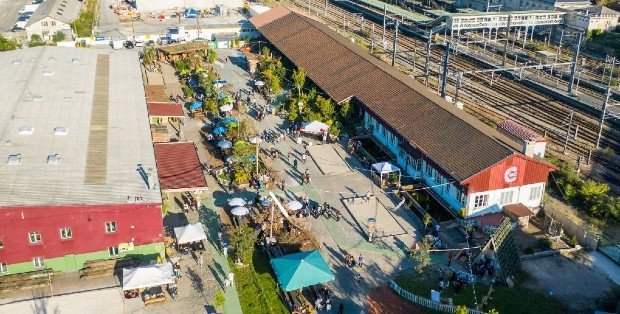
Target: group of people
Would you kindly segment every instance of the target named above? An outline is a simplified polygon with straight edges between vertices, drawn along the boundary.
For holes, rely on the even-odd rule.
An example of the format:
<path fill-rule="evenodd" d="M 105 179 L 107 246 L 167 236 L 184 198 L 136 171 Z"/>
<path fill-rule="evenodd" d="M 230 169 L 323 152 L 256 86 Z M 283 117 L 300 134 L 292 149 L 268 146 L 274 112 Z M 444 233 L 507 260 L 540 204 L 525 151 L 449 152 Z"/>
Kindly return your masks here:
<path fill-rule="evenodd" d="M 228 236 L 227 231 L 227 227 L 224 225 L 222 225 L 219 230 L 217 235 L 218 239 L 219 247 L 223 255 L 226 257 L 228 256 L 228 244 L 227 240 Z"/>
<path fill-rule="evenodd" d="M 327 288 L 323 288 L 318 291 L 317 295 L 317 299 L 315 301 L 315 309 L 318 311 L 322 311 L 324 308 L 326 312 L 331 312 L 332 306 L 332 299 L 329 291 Z"/>
<path fill-rule="evenodd" d="M 348 253 L 346 253 L 345 256 L 345 262 L 349 268 L 353 268 L 357 266 L 362 267 L 366 264 L 365 258 L 360 254 L 358 259 L 356 260 L 354 256 Z"/>

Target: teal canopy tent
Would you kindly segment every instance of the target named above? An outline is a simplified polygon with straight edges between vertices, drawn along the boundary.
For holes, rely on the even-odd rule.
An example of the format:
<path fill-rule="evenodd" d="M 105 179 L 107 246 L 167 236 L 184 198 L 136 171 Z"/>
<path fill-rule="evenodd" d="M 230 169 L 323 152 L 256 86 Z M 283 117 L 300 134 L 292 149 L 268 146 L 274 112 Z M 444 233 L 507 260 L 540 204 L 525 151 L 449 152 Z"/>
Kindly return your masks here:
<path fill-rule="evenodd" d="M 335 279 L 334 275 L 317 249 L 313 251 L 308 251 L 287 255 L 277 258 L 271 259 L 271 264 L 276 274 L 278 280 L 280 284 L 285 291 L 291 291 L 317 284 L 328 282 Z"/>

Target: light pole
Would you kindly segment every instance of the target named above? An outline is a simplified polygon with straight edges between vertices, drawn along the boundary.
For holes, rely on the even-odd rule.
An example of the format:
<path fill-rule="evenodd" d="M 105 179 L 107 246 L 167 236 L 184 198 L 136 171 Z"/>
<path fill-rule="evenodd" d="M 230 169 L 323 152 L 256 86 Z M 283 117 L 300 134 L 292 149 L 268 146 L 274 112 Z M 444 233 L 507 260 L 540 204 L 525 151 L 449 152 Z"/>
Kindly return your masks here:
<path fill-rule="evenodd" d="M 255 144 L 256 150 L 255 160 L 256 166 L 256 174 L 258 177 L 259 169 L 259 145 L 262 141 L 260 137 L 257 136 L 255 137 L 250 138 L 250 143 Z"/>

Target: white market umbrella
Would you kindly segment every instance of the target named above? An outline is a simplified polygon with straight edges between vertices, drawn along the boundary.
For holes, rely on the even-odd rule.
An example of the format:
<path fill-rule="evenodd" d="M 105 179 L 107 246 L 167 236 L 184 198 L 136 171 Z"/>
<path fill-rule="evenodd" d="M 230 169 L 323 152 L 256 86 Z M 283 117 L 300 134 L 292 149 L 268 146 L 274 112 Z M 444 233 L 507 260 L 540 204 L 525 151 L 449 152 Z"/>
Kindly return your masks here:
<path fill-rule="evenodd" d="M 394 172 L 401 170 L 397 167 L 388 162 L 380 162 L 372 165 L 372 168 L 376 170 L 378 172 L 382 174 Z"/>
<path fill-rule="evenodd" d="M 231 213 L 236 216 L 243 216 L 249 214 L 249 210 L 247 207 L 239 206 L 240 207 L 236 207 L 231 210 Z"/>
<path fill-rule="evenodd" d="M 229 206 L 234 206 L 232 207 L 238 206 L 242 206 L 246 205 L 246 201 L 244 199 L 237 197 L 232 199 L 228 201 Z"/>
<path fill-rule="evenodd" d="M 253 144 L 257 144 L 262 142 L 262 139 L 259 137 L 253 137 L 249 139 L 249 142 Z"/>
<path fill-rule="evenodd" d="M 304 206 L 298 201 L 289 201 L 287 204 L 288 207 L 292 210 L 298 210 L 302 208 Z"/>
<path fill-rule="evenodd" d="M 233 105 L 231 104 L 228 104 L 220 106 L 220 111 L 225 112 L 231 111 L 233 109 Z"/>
<path fill-rule="evenodd" d="M 217 143 L 217 146 L 223 149 L 227 149 L 232 147 L 232 142 L 226 140 L 222 140 Z"/>
<path fill-rule="evenodd" d="M 255 84 L 256 86 L 260 87 L 265 85 L 265 82 L 258 80 L 260 81 L 256 81 Z"/>
<path fill-rule="evenodd" d="M 172 263 L 166 263 L 164 264 L 160 264 L 136 267 L 134 268 L 123 268 L 123 275 L 122 280 L 123 286 L 123 290 L 132 290 L 136 289 L 154 287 L 172 283 L 174 282 L 173 278 Z"/>
<path fill-rule="evenodd" d="M 301 131 L 307 133 L 318 134 L 322 132 L 326 131 L 330 128 L 327 124 L 317 121 L 313 121 L 311 122 L 306 124 L 302 126 Z"/>
<path fill-rule="evenodd" d="M 178 244 L 190 243 L 208 239 L 203 227 L 202 223 L 195 223 L 197 224 L 192 224 L 180 227 L 174 228 L 175 238 L 176 236 Z"/>

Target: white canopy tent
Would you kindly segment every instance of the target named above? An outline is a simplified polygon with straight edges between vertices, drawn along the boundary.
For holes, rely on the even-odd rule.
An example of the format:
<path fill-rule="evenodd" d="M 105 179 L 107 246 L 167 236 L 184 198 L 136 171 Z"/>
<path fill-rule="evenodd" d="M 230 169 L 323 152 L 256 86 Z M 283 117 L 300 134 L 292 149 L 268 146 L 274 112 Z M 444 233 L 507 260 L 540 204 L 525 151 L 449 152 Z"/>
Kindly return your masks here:
<path fill-rule="evenodd" d="M 174 232 L 177 239 L 178 244 L 182 244 L 195 242 L 208 239 L 207 238 L 203 225 L 200 222 L 198 223 L 174 228 Z"/>
<path fill-rule="evenodd" d="M 401 179 L 401 170 L 397 167 L 388 162 L 381 162 L 372 164 L 371 172 L 379 178 L 380 182 L 380 186 L 383 188 L 386 184 L 386 179 L 391 175 L 389 174 L 397 173 L 398 177 L 397 179 L 398 185 L 400 185 Z"/>
<path fill-rule="evenodd" d="M 313 121 L 306 124 L 301 127 L 301 131 L 307 133 L 315 134 L 319 134 L 325 132 L 330 128 L 327 124 L 317 121 Z"/>
<path fill-rule="evenodd" d="M 134 268 L 124 268 L 122 281 L 123 285 L 123 290 L 130 290 L 153 287 L 169 284 L 174 282 L 173 277 L 172 263 L 166 263 L 164 264 L 160 264 L 136 267 Z"/>

